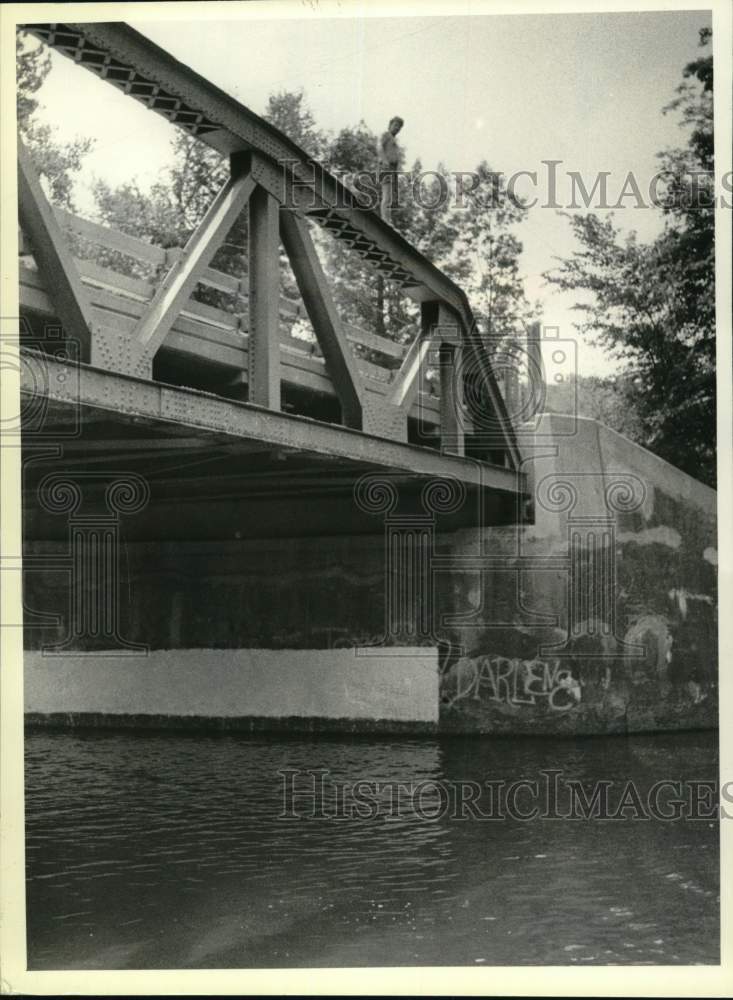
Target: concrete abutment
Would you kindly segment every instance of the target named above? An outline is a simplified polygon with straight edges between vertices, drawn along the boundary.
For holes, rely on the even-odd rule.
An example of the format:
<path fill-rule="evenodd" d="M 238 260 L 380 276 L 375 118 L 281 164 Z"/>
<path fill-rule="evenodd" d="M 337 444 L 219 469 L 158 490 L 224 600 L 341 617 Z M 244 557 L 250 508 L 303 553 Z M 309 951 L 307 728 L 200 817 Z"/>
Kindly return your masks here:
<path fill-rule="evenodd" d="M 420 526 L 405 516 L 401 537 L 377 519 L 373 533 L 297 536 L 297 507 L 293 506 L 292 537 L 238 538 L 216 536 L 217 500 L 198 500 L 209 526 L 206 538 L 155 537 L 160 520 L 153 495 L 149 508 L 119 518 L 112 628 L 88 627 L 104 573 L 79 582 L 64 521 L 53 535 L 27 510 L 25 557 L 26 713 L 32 723 L 199 725 L 215 728 L 571 735 L 717 726 L 716 565 L 715 492 L 594 421 L 547 415 L 531 462 L 535 523 L 518 526 L 493 524 L 447 531 L 440 515 Z M 388 540 L 410 535 L 410 559 L 396 558 Z M 146 519 L 156 532 L 145 538 Z"/>

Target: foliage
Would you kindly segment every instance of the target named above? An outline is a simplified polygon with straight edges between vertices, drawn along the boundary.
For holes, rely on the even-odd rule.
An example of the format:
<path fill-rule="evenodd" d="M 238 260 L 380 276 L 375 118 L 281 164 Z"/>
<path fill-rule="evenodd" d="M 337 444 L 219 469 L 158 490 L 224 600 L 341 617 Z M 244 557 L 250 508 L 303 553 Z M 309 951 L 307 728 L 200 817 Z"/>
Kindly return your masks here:
<path fill-rule="evenodd" d="M 681 111 L 681 124 L 690 132 L 686 146 L 659 154 L 666 181 L 658 201 L 666 222 L 660 237 L 646 244 L 633 233 L 624 236 L 611 215 L 603 220 L 594 214 L 568 217 L 579 247 L 546 278 L 559 288 L 588 295 L 574 307 L 584 315 L 577 327 L 625 363 L 625 400 L 634 404 L 640 423 L 637 439 L 654 452 L 705 482 L 715 482 L 715 366 L 714 223 L 712 205 L 712 56 L 705 56 L 688 65 L 676 99 L 666 110 Z M 709 44 L 709 32 L 701 32 L 701 45 Z"/>
<path fill-rule="evenodd" d="M 17 114 L 19 135 L 37 171 L 47 181 L 51 200 L 62 207 L 73 209 L 73 193 L 74 176 L 81 167 L 83 158 L 92 149 L 92 142 L 87 139 L 76 139 L 70 144 L 62 145 L 55 138 L 55 130 L 49 125 L 39 123 L 34 116 L 40 105 L 35 96 L 51 69 L 51 55 L 21 30 L 16 35 Z"/>
<path fill-rule="evenodd" d="M 451 220 L 455 236 L 445 263 L 446 269 L 466 291 L 472 304 L 479 328 L 491 347 L 496 348 L 502 343 L 516 338 L 524 323 L 528 324 L 536 317 L 525 296 L 519 265 L 522 246 L 513 229 L 525 219 L 527 208 L 501 188 L 498 176 L 484 160 L 477 167 L 475 173 L 478 182 L 475 189 L 464 194 L 465 208 L 455 207 Z"/>
<path fill-rule="evenodd" d="M 636 388 L 631 377 L 607 377 L 575 375 L 559 384 L 551 383 L 547 385 L 545 407 L 546 412 L 569 414 L 595 419 L 638 443 L 643 444 L 640 435 L 641 421 L 635 404 Z"/>
<path fill-rule="evenodd" d="M 535 315 L 525 296 L 518 266 L 523 246 L 512 230 L 526 217 L 526 209 L 495 184 L 496 175 L 484 161 L 473 171 L 478 183 L 474 190 L 465 193 L 447 167 L 441 163 L 435 171 L 425 171 L 419 158 L 400 175 L 398 203 L 393 212 L 393 226 L 425 256 L 461 284 L 468 294 L 482 333 L 494 343 L 505 337 L 517 336 Z M 335 279 L 339 304 L 356 323 L 366 324 L 399 341 L 414 336 L 418 312 L 414 304 L 387 282 L 381 301 L 379 283 L 371 270 L 347 260 L 336 246 L 329 255 L 329 271 Z M 377 136 L 362 122 L 355 128 L 343 128 L 326 150 L 326 163 L 348 183 L 356 174 L 376 174 Z"/>
<path fill-rule="evenodd" d="M 41 87 L 51 68 L 51 57 L 50 52 L 39 45 L 34 46 L 24 32 L 19 31 L 16 35 L 16 71 L 17 93 L 17 114 L 19 126 L 25 124 L 37 110 L 39 106 L 38 100 L 33 96 Z"/>
<path fill-rule="evenodd" d="M 286 135 L 315 159 L 321 160 L 325 152 L 327 140 L 325 134 L 317 126 L 314 116 L 306 104 L 303 89 L 296 92 L 282 90 L 270 95 L 263 117 Z"/>
<path fill-rule="evenodd" d="M 184 247 L 226 179 L 227 171 L 224 159 L 208 147 L 184 133 L 177 133 L 173 139 L 174 161 L 161 180 L 144 193 L 134 181 L 112 188 L 106 182 L 96 181 L 93 190 L 97 211 L 102 222 L 109 227 L 166 248 Z M 242 276 L 246 265 L 247 245 L 247 226 L 246 213 L 242 213 L 212 260 L 212 266 L 226 273 Z M 193 295 L 198 300 L 230 311 L 235 305 L 228 294 L 200 285 Z"/>

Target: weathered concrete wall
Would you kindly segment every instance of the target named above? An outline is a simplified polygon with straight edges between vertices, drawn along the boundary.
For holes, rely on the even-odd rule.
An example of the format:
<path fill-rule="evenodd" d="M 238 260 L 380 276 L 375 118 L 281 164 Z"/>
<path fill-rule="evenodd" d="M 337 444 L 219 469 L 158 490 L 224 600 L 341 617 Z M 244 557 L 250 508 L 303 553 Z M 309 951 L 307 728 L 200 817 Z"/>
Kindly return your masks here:
<path fill-rule="evenodd" d="M 441 605 L 462 613 L 462 621 L 446 626 L 455 651 L 444 671 L 441 686 L 441 726 L 458 731 L 590 733 L 717 725 L 716 521 L 715 492 L 595 421 L 554 416 L 544 418 L 536 448 L 537 457 L 557 446 L 557 453 L 534 458 L 535 524 L 519 528 L 495 528 L 457 533 L 450 551 L 457 557 L 484 552 L 487 561 L 505 556 L 506 566 L 476 572 L 454 569 L 441 580 Z"/>
<path fill-rule="evenodd" d="M 438 652 L 428 648 L 402 649 L 398 658 L 372 650 L 346 649 L 317 650 L 213 649 L 181 650 L 151 650 L 148 655 L 120 654 L 43 655 L 39 652 L 27 652 L 25 666 L 25 710 L 31 717 L 64 714 L 74 717 L 131 717 L 142 723 L 152 716 L 186 718 L 238 719 L 349 720 L 436 723 L 438 718 Z"/>
<path fill-rule="evenodd" d="M 190 678 L 167 703 L 166 712 L 199 713 L 206 693 L 205 712 L 219 712 L 231 686 L 237 708 L 265 718 L 292 715 L 290 682 L 298 699 L 299 683 L 287 663 L 309 661 L 303 650 L 331 651 L 348 677 L 356 647 L 381 642 L 394 647 L 423 647 L 428 658 L 440 647 L 441 692 L 423 671 L 422 651 L 411 667 L 407 648 L 386 652 L 384 674 L 363 676 L 378 689 L 362 698 L 374 719 L 378 706 L 391 703 L 395 684 L 426 682 L 425 701 L 405 702 L 414 719 L 435 719 L 440 698 L 439 725 L 446 731 L 493 733 L 587 733 L 717 725 L 715 492 L 594 421 L 545 417 L 534 450 L 525 448 L 535 487 L 534 523 L 519 527 L 479 527 L 436 536 L 434 550 L 427 553 L 434 587 L 433 630 L 419 637 L 391 633 L 386 620 L 389 562 L 382 533 L 341 537 L 130 542 L 121 528 L 118 635 L 68 634 L 75 610 L 68 568 L 41 561 L 25 574 L 26 646 L 30 651 L 61 644 L 67 652 L 101 650 L 137 642 L 165 652 L 160 661 L 173 679 L 177 654 L 188 672 L 193 662 L 215 671 L 217 696 Z M 356 706 L 330 702 L 334 673 L 326 669 L 314 682 L 320 702 L 299 701 L 297 711 L 333 719 L 338 711 L 360 720 Z M 100 711 L 112 711 L 107 658 L 87 661 L 74 683 L 79 693 L 82 676 Z M 49 690 L 39 702 L 45 682 L 35 685 L 31 712 L 53 711 L 61 692 L 48 675 Z M 27 555 L 63 557 L 67 543 L 27 538 Z M 260 658 L 244 703 L 238 696 L 238 672 L 249 653 Z M 125 691 L 150 691 L 143 673 L 132 673 Z M 266 650 L 283 650 L 282 658 L 266 658 Z M 58 617 L 55 624 L 32 613 Z"/>
<path fill-rule="evenodd" d="M 359 645 L 384 632 L 384 548 L 381 536 L 241 540 L 226 537 L 219 541 L 131 542 L 125 537 L 123 523 L 119 565 L 118 631 L 122 640 L 162 649 L 319 649 Z M 40 559 L 39 568 L 25 572 L 25 607 L 44 615 L 57 615 L 57 623 L 44 624 L 39 617 L 26 614 L 25 648 L 35 649 L 65 643 L 71 626 L 73 595 L 69 571 L 57 562 L 69 551 L 67 541 L 27 540 L 26 553 Z M 73 638 L 72 649 L 106 649 L 111 645 L 107 637 L 86 632 Z"/>

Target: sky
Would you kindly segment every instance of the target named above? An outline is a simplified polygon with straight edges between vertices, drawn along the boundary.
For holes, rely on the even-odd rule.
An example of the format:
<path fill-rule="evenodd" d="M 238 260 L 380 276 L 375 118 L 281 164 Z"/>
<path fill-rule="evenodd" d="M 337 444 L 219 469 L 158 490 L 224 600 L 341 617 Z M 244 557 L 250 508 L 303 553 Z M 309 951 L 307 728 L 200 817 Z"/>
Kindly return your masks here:
<path fill-rule="evenodd" d="M 616 201 L 629 171 L 633 171 L 644 192 L 657 168 L 657 152 L 687 141 L 674 114 L 662 115 L 662 108 L 674 98 L 684 65 L 698 55 L 698 29 L 711 23 L 707 11 L 588 14 L 433 16 L 260 19 L 237 5 L 237 19 L 209 21 L 133 21 L 131 25 L 259 114 L 273 91 L 302 89 L 320 127 L 332 131 L 363 121 L 378 133 L 396 113 L 406 120 L 399 138 L 409 163 L 419 156 L 426 170 L 442 162 L 452 171 L 469 171 L 483 160 L 509 177 L 519 171 L 537 172 L 537 184 L 525 177 L 517 183 L 518 194 L 540 199 L 516 232 L 524 245 L 521 268 L 529 298 L 542 301 L 543 323 L 577 342 L 577 364 L 580 374 L 611 374 L 618 365 L 573 330 L 575 295 L 558 292 L 543 281 L 543 273 L 574 247 L 569 224 L 548 202 L 548 167 L 544 161 L 557 160 L 557 201 L 566 205 L 571 194 L 567 173 L 578 170 L 589 190 L 598 171 L 609 171 L 608 192 Z M 53 52 L 53 68 L 39 94 L 43 119 L 56 125 L 61 140 L 81 135 L 96 139 L 77 189 L 77 203 L 83 214 L 93 214 L 89 185 L 94 176 L 115 184 L 136 178 L 144 189 L 159 178 L 169 160 L 173 127 L 64 57 Z M 660 212 L 627 199 L 615 214 L 617 223 L 649 240 L 661 229 Z"/>

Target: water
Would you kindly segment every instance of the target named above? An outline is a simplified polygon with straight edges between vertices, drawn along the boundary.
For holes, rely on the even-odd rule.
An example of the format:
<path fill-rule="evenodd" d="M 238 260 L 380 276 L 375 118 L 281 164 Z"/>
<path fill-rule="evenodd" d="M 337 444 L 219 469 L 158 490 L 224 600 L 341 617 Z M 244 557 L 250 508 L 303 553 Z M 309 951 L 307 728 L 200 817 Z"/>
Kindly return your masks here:
<path fill-rule="evenodd" d="M 631 778 L 642 795 L 658 780 L 717 780 L 716 737 L 710 734 L 579 740 L 253 740 L 232 736 L 34 731 L 28 734 L 26 764 L 28 949 L 30 969 L 223 968 L 330 966 L 601 964 L 686 964 L 719 962 L 718 824 L 707 819 L 586 820 L 456 819 L 451 790 L 460 781 L 540 780 L 542 768 L 561 769 L 562 779 L 607 780 L 620 790 Z M 335 782 L 444 782 L 450 807 L 442 818 L 429 821 L 442 802 L 435 787 L 424 786 L 421 800 L 383 790 L 372 818 L 336 819 Z M 300 772 L 292 779 L 300 797 L 286 799 L 281 769 L 325 769 L 323 797 L 311 777 Z M 516 800 L 521 812 L 533 805 L 525 789 Z M 491 804 L 480 798 L 481 815 L 491 814 Z M 309 817 L 314 808 L 333 818 Z"/>

